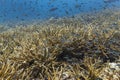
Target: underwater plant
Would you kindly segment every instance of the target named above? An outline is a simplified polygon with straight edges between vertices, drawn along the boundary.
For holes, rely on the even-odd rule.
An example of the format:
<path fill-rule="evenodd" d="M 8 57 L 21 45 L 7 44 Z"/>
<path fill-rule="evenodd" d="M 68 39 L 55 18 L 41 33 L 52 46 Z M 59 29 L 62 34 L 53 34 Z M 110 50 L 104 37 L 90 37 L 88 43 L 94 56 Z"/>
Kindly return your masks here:
<path fill-rule="evenodd" d="M 120 13 L 116 12 L 108 15 L 102 14 L 99 13 L 90 17 L 88 16 L 83 17 L 85 18 L 78 17 L 77 19 L 73 18 L 67 18 L 55 20 L 50 20 L 45 22 L 45 23 L 37 25 L 28 25 L 28 27 L 16 27 L 0 33 L 0 79 L 3 80 L 57 80 L 109 80 L 119 80 L 120 72 L 119 66 L 118 69 L 112 70 L 109 66 L 110 63 L 114 63 L 118 61 L 118 65 L 119 64 L 120 56 L 120 26 L 119 21 L 114 17 L 118 17 Z M 109 75 L 116 74 L 117 78 Z M 112 71 L 112 74 L 110 74 L 109 71 Z M 104 72 L 107 70 L 108 72 Z M 103 75 L 105 76 L 107 77 L 103 77 Z"/>

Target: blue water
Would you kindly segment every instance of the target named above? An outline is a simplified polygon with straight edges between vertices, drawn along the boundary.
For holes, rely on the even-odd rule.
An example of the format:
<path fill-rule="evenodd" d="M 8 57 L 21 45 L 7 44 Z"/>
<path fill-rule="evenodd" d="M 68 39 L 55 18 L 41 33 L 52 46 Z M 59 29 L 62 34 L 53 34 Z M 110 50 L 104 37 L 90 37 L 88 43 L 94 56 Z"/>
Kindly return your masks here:
<path fill-rule="evenodd" d="M 87 12 L 98 11 L 108 8 L 116 7 L 120 7 L 120 0 L 0 0 L 0 23 L 15 23 L 23 21 L 27 21 L 30 22 L 28 21 L 41 20 L 46 20 L 52 17 L 56 18 L 65 17 L 73 16 L 77 14 L 83 13 L 84 12 L 89 13 Z"/>

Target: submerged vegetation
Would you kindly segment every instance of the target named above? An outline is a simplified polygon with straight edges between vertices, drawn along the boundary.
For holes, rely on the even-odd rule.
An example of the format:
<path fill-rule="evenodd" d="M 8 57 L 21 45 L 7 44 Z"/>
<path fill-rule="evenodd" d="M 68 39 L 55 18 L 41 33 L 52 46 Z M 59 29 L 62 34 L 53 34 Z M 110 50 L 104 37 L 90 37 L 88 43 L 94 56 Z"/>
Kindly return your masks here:
<path fill-rule="evenodd" d="M 42 24 L 38 25 L 27 25 L 30 27 L 17 27 L 0 33 L 0 79 L 7 80 L 20 80 L 18 79 L 25 80 L 119 80 L 120 78 L 120 70 L 118 65 L 117 67 L 119 68 L 113 70 L 109 64 L 112 63 L 118 63 L 119 65 L 120 55 L 120 15 L 119 17 L 120 12 L 119 11 L 115 12 L 108 12 L 106 16 L 106 12 L 102 13 L 99 13 L 95 15 L 90 15 L 92 16 L 87 15 L 83 17 L 82 15 L 79 17 L 75 18 L 53 19 L 49 20 Z"/>

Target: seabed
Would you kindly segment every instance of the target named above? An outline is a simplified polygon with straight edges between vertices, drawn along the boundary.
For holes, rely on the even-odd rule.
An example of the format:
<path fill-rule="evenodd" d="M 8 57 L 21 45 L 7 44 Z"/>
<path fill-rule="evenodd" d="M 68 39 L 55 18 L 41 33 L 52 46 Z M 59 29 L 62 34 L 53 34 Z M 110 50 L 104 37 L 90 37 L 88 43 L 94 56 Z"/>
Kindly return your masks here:
<path fill-rule="evenodd" d="M 99 12 L 95 14 L 91 14 L 77 15 L 75 17 L 67 18 L 62 18 L 56 19 L 52 18 L 40 24 L 36 23 L 31 24 L 26 27 L 16 25 L 16 27 L 7 29 L 8 28 L 0 26 L 0 79 L 3 80 L 120 80 L 120 10 L 104 10 L 106 11 Z"/>

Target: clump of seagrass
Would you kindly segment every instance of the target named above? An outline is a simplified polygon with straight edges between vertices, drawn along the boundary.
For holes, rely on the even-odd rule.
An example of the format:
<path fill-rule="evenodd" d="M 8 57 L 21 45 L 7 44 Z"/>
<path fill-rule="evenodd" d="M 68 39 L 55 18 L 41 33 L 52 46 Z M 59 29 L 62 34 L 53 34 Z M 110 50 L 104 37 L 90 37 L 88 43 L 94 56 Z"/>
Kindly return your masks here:
<path fill-rule="evenodd" d="M 6 63 L 2 62 L 3 66 L 1 66 L 1 79 L 43 79 L 41 80 L 47 79 L 52 80 L 56 80 L 61 79 L 59 80 L 74 78 L 74 79 L 89 80 L 94 80 L 98 78 L 99 78 L 99 74 L 101 74 L 101 69 L 105 70 L 104 69 L 105 66 L 107 61 L 111 61 L 112 62 L 116 60 L 118 56 L 117 55 L 119 52 L 118 48 L 114 48 L 110 46 L 116 46 L 116 44 L 112 44 L 111 40 L 116 39 L 119 37 L 114 38 L 115 36 L 119 36 L 118 32 L 114 32 L 114 30 L 109 29 L 106 31 L 94 28 L 95 27 L 88 26 L 87 28 L 85 27 L 81 28 L 76 26 L 76 30 L 74 27 L 48 27 L 39 29 L 34 27 L 28 28 L 29 29 L 21 28 L 21 32 L 15 30 L 8 34 L 7 32 L 2 34 L 1 35 L 1 43 L 2 47 L 0 48 L 1 50 L 2 56 L 7 56 L 1 59 L 8 59 L 5 61 L 7 61 Z M 116 55 L 112 52 L 110 52 L 114 49 L 116 49 Z M 13 71 L 11 76 L 9 73 L 11 73 L 10 72 L 8 71 Z M 5 68 L 4 67 L 5 65 L 9 66 Z M 8 63 L 9 60 L 12 64 Z M 118 43 L 117 40 L 116 43 Z M 5 73 L 3 71 L 4 69 Z"/>
<path fill-rule="evenodd" d="M 83 20 L 87 20 L 87 23 L 84 22 L 80 23 L 80 21 L 76 19 L 72 21 L 72 17 L 69 21 L 65 21 L 68 19 L 64 19 L 61 26 L 61 22 L 49 23 L 45 24 L 41 26 L 42 25 L 33 25 L 25 28 L 21 27 L 15 28 L 17 29 L 12 29 L 5 32 L 0 33 L 0 79 L 4 79 L 6 80 L 11 79 L 32 80 L 30 79 L 51 80 L 65 80 L 69 79 L 78 80 L 98 80 L 103 79 L 100 76 L 106 68 L 108 64 L 108 62 L 115 62 L 120 56 L 120 41 L 119 22 L 115 23 L 114 22 L 115 18 L 114 18 L 117 14 L 110 17 L 109 16 L 109 20 L 111 19 L 113 20 L 109 22 L 109 21 L 103 18 L 103 15 L 99 15 L 96 21 L 93 16 L 91 18 L 87 19 L 83 19 Z M 117 26 L 117 28 L 111 28 L 111 26 Z M 66 24 L 64 23 L 67 22 Z"/>
<path fill-rule="evenodd" d="M 96 29 L 94 29 L 90 32 L 89 30 L 90 30 L 89 28 L 88 33 L 87 31 L 82 37 L 77 39 L 73 39 L 73 41 L 72 42 L 67 44 L 64 46 L 62 51 L 63 51 L 62 53 L 58 55 L 58 62 L 59 60 L 64 61 L 68 60 L 70 63 L 70 59 L 72 63 L 73 62 L 72 58 L 76 58 L 74 59 L 76 63 L 77 59 L 79 63 L 79 60 L 83 60 L 85 56 L 92 57 L 94 57 L 96 59 L 100 58 L 103 62 L 103 63 L 108 61 L 113 62 L 116 60 L 117 57 L 118 59 L 119 53 L 118 45 L 117 45 L 114 43 L 113 45 L 111 41 L 113 40 L 110 40 L 115 38 L 112 36 L 116 35 L 114 34 L 114 30 L 109 30 L 105 32 L 104 31 L 102 32 L 101 30 L 101 32 L 97 30 L 97 31 L 101 33 L 97 33 L 93 31 L 94 30 Z M 113 47 L 117 46 L 116 50 L 117 53 L 111 51 L 113 51 L 113 48 L 109 47 L 111 46 L 115 46 Z M 88 34 L 91 33 L 91 35 Z M 82 35 L 81 33 L 80 35 Z M 117 41 L 116 43 L 118 43 Z"/>

